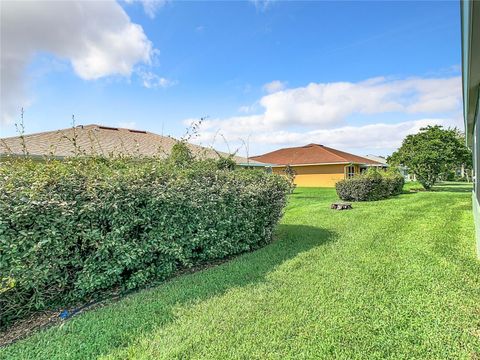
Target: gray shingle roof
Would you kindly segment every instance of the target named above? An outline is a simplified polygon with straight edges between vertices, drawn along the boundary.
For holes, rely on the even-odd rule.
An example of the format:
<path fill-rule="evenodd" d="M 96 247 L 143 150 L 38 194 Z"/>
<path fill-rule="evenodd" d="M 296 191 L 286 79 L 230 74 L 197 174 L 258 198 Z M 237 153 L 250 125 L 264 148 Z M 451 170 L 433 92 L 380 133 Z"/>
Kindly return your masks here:
<path fill-rule="evenodd" d="M 173 146 L 178 140 L 171 137 L 159 135 L 151 132 L 139 130 L 120 128 L 92 124 L 90 125 L 80 125 L 76 127 L 32 134 L 24 135 L 25 145 L 29 155 L 38 157 L 48 155 L 62 158 L 72 156 L 78 153 L 85 155 L 126 155 L 130 156 L 165 157 L 170 153 Z M 14 155 L 18 156 L 23 154 L 23 147 L 21 137 L 0 138 L 0 155 Z M 217 158 L 228 154 L 214 150 L 214 149 L 188 143 L 189 148 L 198 158 Z M 262 164 L 239 156 L 234 156 L 234 160 L 239 164 L 253 163 Z"/>

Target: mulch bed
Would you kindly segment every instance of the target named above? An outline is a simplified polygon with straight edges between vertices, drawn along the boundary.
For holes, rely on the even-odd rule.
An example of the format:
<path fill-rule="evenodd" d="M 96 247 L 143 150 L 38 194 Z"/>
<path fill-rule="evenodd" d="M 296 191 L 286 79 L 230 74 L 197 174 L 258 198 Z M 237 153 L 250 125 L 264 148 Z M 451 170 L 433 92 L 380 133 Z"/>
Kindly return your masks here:
<path fill-rule="evenodd" d="M 96 302 L 88 302 L 75 307 L 54 311 L 45 311 L 34 313 L 25 319 L 19 320 L 0 332 L 0 347 L 11 344 L 26 337 L 36 331 L 42 330 L 54 325 L 65 323 L 73 317 L 93 308 L 97 308 L 105 305 L 113 300 L 117 300 L 121 297 L 117 296 Z M 61 316 L 61 314 L 67 312 L 69 316 L 63 317 Z"/>
<path fill-rule="evenodd" d="M 0 346 L 8 345 L 24 337 L 34 331 L 59 322 L 63 321 L 59 316 L 60 312 L 48 311 L 37 313 L 33 314 L 29 317 L 20 321 L 18 321 L 6 329 L 0 332 Z"/>

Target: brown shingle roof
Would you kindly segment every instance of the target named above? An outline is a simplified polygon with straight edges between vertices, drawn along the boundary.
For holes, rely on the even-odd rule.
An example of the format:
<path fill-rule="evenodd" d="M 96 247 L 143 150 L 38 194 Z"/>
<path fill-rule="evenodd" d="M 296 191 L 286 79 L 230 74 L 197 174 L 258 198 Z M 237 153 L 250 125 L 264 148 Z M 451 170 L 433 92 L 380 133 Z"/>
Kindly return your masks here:
<path fill-rule="evenodd" d="M 38 156 L 50 155 L 58 157 L 66 157 L 75 155 L 75 147 L 72 139 L 76 137 L 77 148 L 83 155 L 117 155 L 142 156 L 157 156 L 164 157 L 168 155 L 177 140 L 173 138 L 152 133 L 147 131 L 110 127 L 92 124 L 53 131 L 24 135 L 26 148 L 29 155 Z M 23 155 L 21 137 L 0 138 L 0 155 Z M 192 144 L 187 144 L 196 156 L 206 158 L 219 158 L 218 154 L 227 155 L 212 149 Z M 234 160 L 238 163 L 247 163 L 247 159 L 239 156 L 234 156 Z M 259 162 L 250 160 L 250 162 L 259 164 Z"/>
<path fill-rule="evenodd" d="M 375 161 L 366 158 L 341 151 L 323 145 L 315 144 L 309 144 L 304 146 L 298 147 L 284 148 L 262 155 L 250 157 L 251 159 L 262 162 L 267 163 L 282 165 L 318 164 L 350 163 L 363 164 L 379 165 L 379 163 Z"/>

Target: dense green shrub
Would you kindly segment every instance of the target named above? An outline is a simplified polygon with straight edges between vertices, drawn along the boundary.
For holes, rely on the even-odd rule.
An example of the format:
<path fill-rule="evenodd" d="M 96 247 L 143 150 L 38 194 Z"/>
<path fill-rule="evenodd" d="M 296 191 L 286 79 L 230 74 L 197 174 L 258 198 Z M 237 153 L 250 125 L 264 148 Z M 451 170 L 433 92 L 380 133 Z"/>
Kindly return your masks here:
<path fill-rule="evenodd" d="M 274 228 L 280 217 L 291 186 L 284 177 L 260 171 L 244 170 L 219 170 L 215 161 L 192 161 L 180 151 L 175 161 L 112 159 L 74 159 L 62 162 L 58 161 L 36 162 L 24 159 L 0 163 L 0 291 L 1 327 L 33 311 L 89 300 L 110 291 L 124 291 L 137 288 L 172 275 L 177 269 L 255 249 L 271 241 Z"/>
<path fill-rule="evenodd" d="M 184 141 L 179 141 L 172 146 L 171 152 L 167 160 L 169 162 L 173 165 L 179 167 L 187 167 L 191 165 L 194 161 L 194 155 L 190 149 Z"/>
<path fill-rule="evenodd" d="M 221 157 L 217 160 L 216 161 L 217 168 L 220 170 L 233 170 L 236 168 L 236 164 L 232 156 L 227 156 L 229 157 Z"/>
<path fill-rule="evenodd" d="M 398 195 L 402 193 L 405 182 L 404 176 L 400 173 L 398 169 L 394 167 L 390 167 L 387 171 L 379 171 L 382 176 L 383 180 L 386 185 L 387 191 L 387 196 Z"/>
<path fill-rule="evenodd" d="M 336 188 L 337 194 L 342 200 L 349 201 L 370 201 L 383 199 L 393 195 L 397 195 L 401 193 L 404 185 L 404 177 L 395 169 L 391 168 L 387 171 L 379 171 L 374 168 L 370 168 L 367 172 L 349 179 L 342 180 L 336 183 Z"/>

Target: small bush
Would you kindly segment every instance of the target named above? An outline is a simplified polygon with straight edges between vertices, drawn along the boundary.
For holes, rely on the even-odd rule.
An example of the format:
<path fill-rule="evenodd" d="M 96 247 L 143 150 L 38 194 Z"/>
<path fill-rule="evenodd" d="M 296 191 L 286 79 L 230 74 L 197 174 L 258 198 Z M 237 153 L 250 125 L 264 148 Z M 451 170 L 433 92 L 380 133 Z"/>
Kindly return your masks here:
<path fill-rule="evenodd" d="M 216 164 L 218 169 L 221 170 L 233 170 L 236 168 L 236 164 L 232 156 L 221 156 L 220 158 L 216 160 Z"/>
<path fill-rule="evenodd" d="M 167 161 L 168 161 L 175 166 L 180 167 L 187 167 L 191 165 L 194 161 L 194 157 L 190 149 L 184 141 L 179 141 L 173 145 L 172 149 Z"/>
<path fill-rule="evenodd" d="M 403 191 L 404 179 L 396 169 L 390 169 L 386 171 L 379 171 L 371 167 L 366 173 L 352 178 L 339 181 L 336 185 L 336 190 L 338 195 L 342 200 L 349 201 L 371 201 L 383 199 L 393 195 L 398 195 Z"/>
<path fill-rule="evenodd" d="M 41 162 L 26 160 L 7 161 L 0 165 L 0 291 L 1 327 L 34 311 L 90 300 L 110 291 L 135 289 L 170 276 L 178 269 L 256 249 L 270 242 L 276 225 L 282 213 L 291 184 L 281 176 L 260 171 L 244 170 L 219 170 L 215 161 L 193 161 L 189 153 L 179 146 L 178 153 L 166 161 L 92 158 Z"/>
<path fill-rule="evenodd" d="M 398 195 L 402 193 L 404 184 L 405 184 L 405 180 L 398 170 L 398 169 L 390 167 L 387 171 L 381 172 L 383 180 L 386 184 L 387 188 L 387 196 Z"/>

